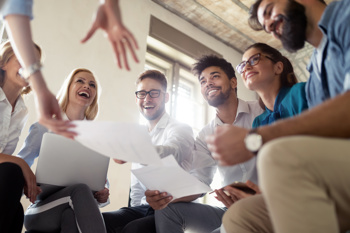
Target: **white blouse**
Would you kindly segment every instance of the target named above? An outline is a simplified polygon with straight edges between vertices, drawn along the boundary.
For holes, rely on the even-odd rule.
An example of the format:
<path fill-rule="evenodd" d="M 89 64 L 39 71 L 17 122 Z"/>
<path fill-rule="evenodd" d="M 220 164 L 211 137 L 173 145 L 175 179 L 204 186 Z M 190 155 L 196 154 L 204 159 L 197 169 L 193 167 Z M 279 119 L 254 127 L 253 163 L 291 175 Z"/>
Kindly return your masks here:
<path fill-rule="evenodd" d="M 28 111 L 21 96 L 19 96 L 16 102 L 15 108 L 12 113 L 12 106 L 9 102 L 2 88 L 0 86 L 0 153 L 12 155 L 16 147 L 19 140 L 19 137 L 24 126 L 28 118 Z"/>

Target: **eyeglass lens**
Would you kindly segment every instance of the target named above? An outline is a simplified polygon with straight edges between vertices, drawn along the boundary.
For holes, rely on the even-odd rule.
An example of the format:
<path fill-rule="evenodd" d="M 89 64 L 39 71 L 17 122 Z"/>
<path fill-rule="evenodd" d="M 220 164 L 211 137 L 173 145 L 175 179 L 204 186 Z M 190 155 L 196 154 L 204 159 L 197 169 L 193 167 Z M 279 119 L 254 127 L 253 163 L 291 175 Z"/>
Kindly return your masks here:
<path fill-rule="evenodd" d="M 241 62 L 237 67 L 238 68 L 236 68 L 238 72 L 242 74 L 245 68 L 247 63 L 251 64 L 250 65 L 250 66 L 254 66 L 254 65 L 258 64 L 259 60 L 260 62 L 260 57 L 261 57 L 260 53 L 255 55 L 254 55 L 251 57 L 246 61 Z"/>
<path fill-rule="evenodd" d="M 147 94 L 149 94 L 151 98 L 155 98 L 159 97 L 160 93 L 160 90 L 152 90 L 147 92 L 145 91 L 137 91 L 136 94 L 137 98 L 142 99 L 146 98 Z"/>

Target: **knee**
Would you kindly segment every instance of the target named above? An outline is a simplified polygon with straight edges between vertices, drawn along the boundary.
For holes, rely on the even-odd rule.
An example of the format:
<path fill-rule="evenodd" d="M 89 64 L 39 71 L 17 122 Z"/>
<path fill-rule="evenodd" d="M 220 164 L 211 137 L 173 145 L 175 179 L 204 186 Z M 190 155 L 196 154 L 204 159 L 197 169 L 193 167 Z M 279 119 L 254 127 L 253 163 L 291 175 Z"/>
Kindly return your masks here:
<path fill-rule="evenodd" d="M 172 219 L 172 220 L 176 218 L 177 212 L 176 210 L 178 205 L 182 203 L 171 203 L 165 208 L 160 210 L 156 210 L 155 213 L 155 217 L 157 222 L 161 221 L 162 222 L 166 221 L 168 219 Z"/>
<path fill-rule="evenodd" d="M 260 152 L 259 152 L 257 164 L 259 171 L 259 176 L 263 173 L 270 172 L 268 173 L 282 171 L 290 167 L 299 166 L 301 161 L 300 160 L 305 156 L 299 156 L 298 149 L 299 148 L 298 143 L 298 138 L 294 137 L 286 137 L 278 139 L 272 141 L 263 146 Z"/>
<path fill-rule="evenodd" d="M 0 176 L 2 179 L 0 183 L 0 185 L 5 187 L 1 187 L 2 190 L 9 189 L 14 189 L 22 191 L 24 184 L 24 178 L 22 170 L 17 164 L 8 162 L 6 162 L 0 164 Z"/>
<path fill-rule="evenodd" d="M 244 199 L 242 199 L 242 200 L 235 203 L 227 210 L 223 216 L 222 221 L 222 223 L 227 232 L 231 232 L 227 229 L 232 229 L 235 224 L 241 224 L 241 223 L 245 218 L 246 209 L 244 201 L 246 200 Z"/>
<path fill-rule="evenodd" d="M 73 192 L 80 193 L 91 193 L 91 191 L 89 187 L 85 184 L 74 184 L 76 185 L 72 185 L 71 188 L 75 191 Z"/>
<path fill-rule="evenodd" d="M 23 175 L 22 170 L 17 164 L 9 162 L 5 162 L 0 164 L 0 177 L 6 177 L 7 180 L 13 179 L 17 181 L 17 183 L 19 179 L 23 179 Z"/>

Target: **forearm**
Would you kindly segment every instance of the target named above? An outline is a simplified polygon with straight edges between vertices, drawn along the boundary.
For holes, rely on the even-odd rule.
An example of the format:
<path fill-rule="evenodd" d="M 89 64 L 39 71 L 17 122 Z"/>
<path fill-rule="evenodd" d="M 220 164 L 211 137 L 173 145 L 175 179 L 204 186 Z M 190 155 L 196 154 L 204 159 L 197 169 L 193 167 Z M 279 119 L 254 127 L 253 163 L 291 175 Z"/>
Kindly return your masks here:
<path fill-rule="evenodd" d="M 322 104 L 314 108 L 304 112 L 298 116 L 284 120 L 278 121 L 274 124 L 267 126 L 260 127 L 257 132 L 262 135 L 264 143 L 280 137 L 296 135 L 303 135 L 327 137 L 350 138 L 350 91 L 349 91 L 332 99 L 326 101 Z"/>
<path fill-rule="evenodd" d="M 0 154 L 0 163 L 11 162 L 9 163 L 14 163 L 18 165 L 22 168 L 22 167 L 25 162 L 23 159 L 10 155 L 5 154 L 1 153 Z"/>
<path fill-rule="evenodd" d="M 34 44 L 32 40 L 32 36 L 30 26 L 30 20 L 28 16 L 20 15 L 9 15 L 5 17 L 7 30 L 11 39 L 11 44 L 18 59 L 22 67 L 26 68 L 35 63 L 40 59 L 36 55 Z M 47 88 L 40 70 L 32 75 L 29 79 L 30 84 L 35 91 L 47 89 Z"/>

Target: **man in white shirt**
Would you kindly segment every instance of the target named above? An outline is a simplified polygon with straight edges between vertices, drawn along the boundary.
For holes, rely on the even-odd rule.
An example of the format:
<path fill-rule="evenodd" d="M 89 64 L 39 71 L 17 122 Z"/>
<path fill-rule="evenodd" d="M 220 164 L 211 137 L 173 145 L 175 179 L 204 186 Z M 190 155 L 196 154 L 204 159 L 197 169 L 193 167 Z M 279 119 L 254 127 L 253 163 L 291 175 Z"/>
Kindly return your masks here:
<path fill-rule="evenodd" d="M 142 115 L 147 119 L 147 124 L 150 136 L 154 145 L 161 158 L 165 157 L 172 154 L 182 168 L 188 171 L 192 168 L 192 153 L 194 145 L 194 141 L 192 128 L 187 125 L 177 122 L 166 113 L 165 106 L 169 99 L 169 94 L 166 92 L 167 88 L 167 81 L 165 75 L 156 70 L 148 70 L 141 74 L 137 81 L 136 102 Z M 105 212 L 103 215 L 108 233 L 115 233 L 117 232 L 130 233 L 144 232 L 155 233 L 154 211 L 147 202 L 145 195 L 146 188 L 132 173 L 131 178 L 130 207 L 125 207 L 113 212 Z M 136 163 L 132 163 L 132 169 L 143 167 L 144 165 Z"/>
<path fill-rule="evenodd" d="M 216 126 L 224 124 L 230 124 L 246 128 L 251 128 L 254 118 L 264 112 L 257 101 L 246 102 L 237 98 L 237 81 L 234 70 L 231 64 L 225 60 L 212 55 L 203 57 L 194 65 L 193 71 L 198 77 L 201 88 L 202 95 L 209 105 L 215 107 L 217 113 L 215 119 L 201 130 L 195 142 L 195 150 L 193 156 L 193 169 L 191 173 L 203 182 L 209 185 L 212 181 L 217 168 L 222 178 L 222 185 L 224 186 L 236 181 L 246 182 L 248 179 L 257 184 L 256 158 L 243 163 L 229 167 L 218 166 L 212 157 L 205 140 L 206 136 L 213 134 Z M 155 212 L 157 233 L 176 233 L 188 231 L 202 233 L 217 231 L 221 224 L 221 219 L 227 208 L 223 208 L 191 202 L 202 195 L 195 195 L 181 198 L 173 201 L 173 203 L 169 204 L 172 197 L 167 197 L 166 194 L 155 191 L 148 190 L 146 193 L 148 204 L 158 211 Z"/>

